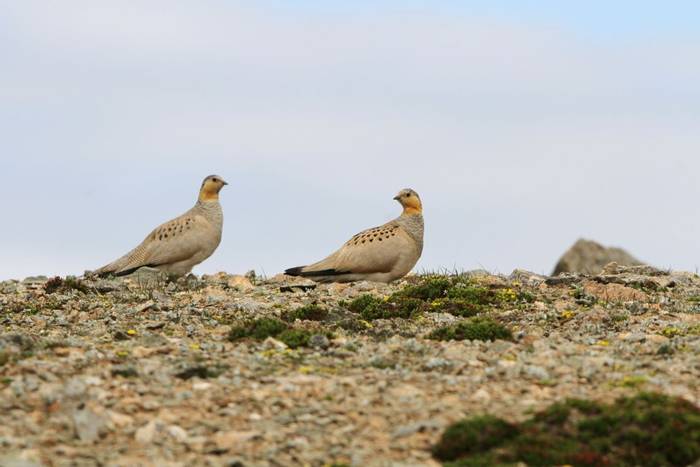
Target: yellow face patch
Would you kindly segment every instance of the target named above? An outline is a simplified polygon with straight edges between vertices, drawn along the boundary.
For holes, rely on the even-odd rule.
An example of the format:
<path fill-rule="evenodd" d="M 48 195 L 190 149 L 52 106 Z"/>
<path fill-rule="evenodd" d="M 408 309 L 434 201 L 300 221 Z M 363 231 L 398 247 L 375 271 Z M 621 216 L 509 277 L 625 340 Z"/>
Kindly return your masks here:
<path fill-rule="evenodd" d="M 219 192 L 223 185 L 219 183 L 216 183 L 211 180 L 206 180 L 202 186 L 199 196 L 199 201 L 217 201 L 219 198 Z"/>
<path fill-rule="evenodd" d="M 418 214 L 422 213 L 422 204 L 420 200 L 415 194 L 407 198 L 401 198 L 401 203 L 404 208 L 404 214 Z"/>

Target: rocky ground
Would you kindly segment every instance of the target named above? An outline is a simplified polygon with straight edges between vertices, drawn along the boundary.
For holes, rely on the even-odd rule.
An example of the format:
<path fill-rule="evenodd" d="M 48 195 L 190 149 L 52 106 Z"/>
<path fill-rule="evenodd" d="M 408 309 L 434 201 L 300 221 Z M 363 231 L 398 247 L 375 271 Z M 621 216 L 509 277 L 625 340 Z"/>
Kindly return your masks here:
<path fill-rule="evenodd" d="M 597 276 L 564 275 L 552 279 L 518 270 L 508 277 L 473 272 L 467 282 L 480 291 L 471 305 L 465 295 L 450 306 L 434 296 L 403 318 L 359 313 L 354 300 L 368 293 L 390 304 L 405 289 L 426 280 L 414 277 L 390 286 L 366 283 L 314 286 L 282 276 L 266 280 L 221 274 L 169 283 L 147 272 L 127 279 L 50 280 L 39 278 L 0 282 L 0 465 L 219 466 L 438 465 L 429 452 L 447 425 L 466 416 L 487 413 L 517 422 L 557 401 L 570 397 L 608 401 L 643 390 L 679 396 L 700 406 L 700 276 L 691 273 L 658 271 L 647 267 L 622 268 L 612 264 Z M 510 340 L 437 340 L 432 332 L 475 313 L 492 318 L 513 332 Z M 239 331 L 260 317 L 277 318 L 304 335 L 298 342 L 282 336 L 249 338 Z M 292 314 L 301 307 L 320 313 Z"/>

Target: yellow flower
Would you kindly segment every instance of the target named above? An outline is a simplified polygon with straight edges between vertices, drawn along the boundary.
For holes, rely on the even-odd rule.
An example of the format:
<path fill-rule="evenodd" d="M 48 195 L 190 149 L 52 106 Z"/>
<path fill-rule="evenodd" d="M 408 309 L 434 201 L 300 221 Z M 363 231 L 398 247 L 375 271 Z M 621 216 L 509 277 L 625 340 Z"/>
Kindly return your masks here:
<path fill-rule="evenodd" d="M 560 317 L 565 320 L 569 320 L 573 318 L 575 316 L 575 312 L 574 312 L 570 310 L 565 310 L 561 312 Z"/>
<path fill-rule="evenodd" d="M 662 330 L 662 335 L 668 338 L 672 338 L 676 336 L 681 335 L 683 334 L 682 330 L 674 327 L 667 327 Z"/>

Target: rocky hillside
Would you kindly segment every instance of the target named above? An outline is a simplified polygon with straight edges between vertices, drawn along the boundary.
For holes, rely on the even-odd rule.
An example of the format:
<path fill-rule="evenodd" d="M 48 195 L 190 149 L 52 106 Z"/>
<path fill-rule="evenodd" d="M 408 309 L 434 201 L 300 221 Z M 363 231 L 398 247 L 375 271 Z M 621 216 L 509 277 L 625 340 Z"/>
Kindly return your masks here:
<path fill-rule="evenodd" d="M 0 465 L 113 465 L 118 466 L 261 465 L 440 465 L 446 427 L 467 417 L 488 414 L 511 426 L 569 397 L 603 404 L 642 392 L 676 397 L 700 406 L 700 276 L 690 273 L 661 271 L 641 266 L 625 268 L 612 265 L 596 276 L 568 275 L 549 278 L 517 270 L 508 277 L 477 273 L 454 276 L 416 276 L 396 284 L 315 285 L 281 276 L 266 280 L 222 274 L 169 282 L 148 272 L 126 279 L 34 279 L 0 282 Z M 687 440 L 700 434 L 691 427 Z M 669 464 L 688 463 L 682 458 Z"/>

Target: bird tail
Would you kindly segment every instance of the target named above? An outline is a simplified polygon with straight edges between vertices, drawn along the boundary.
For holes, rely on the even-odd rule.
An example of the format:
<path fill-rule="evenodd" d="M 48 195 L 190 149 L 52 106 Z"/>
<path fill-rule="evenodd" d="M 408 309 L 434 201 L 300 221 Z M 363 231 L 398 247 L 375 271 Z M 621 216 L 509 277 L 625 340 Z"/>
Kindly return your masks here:
<path fill-rule="evenodd" d="M 306 266 L 298 266 L 300 267 L 295 267 L 284 270 L 284 274 L 292 276 L 301 276 L 303 273 L 303 268 Z"/>
<path fill-rule="evenodd" d="M 300 266 L 285 270 L 285 274 L 292 276 L 296 276 L 313 278 L 321 276 L 332 276 L 348 274 L 348 271 L 341 271 L 334 269 L 312 270 L 307 270 L 308 266 Z"/>
<path fill-rule="evenodd" d="M 133 272 L 137 269 L 143 266 L 150 266 L 150 265 L 133 261 L 132 256 L 133 250 L 120 258 L 94 271 L 92 273 L 102 277 L 111 274 L 118 276 L 122 276 L 127 275 Z"/>
<path fill-rule="evenodd" d="M 118 272 L 121 268 L 121 262 L 122 261 L 118 260 L 92 271 L 92 273 L 98 276 L 103 277 L 111 274 L 116 275 L 120 275 L 120 272 Z"/>
<path fill-rule="evenodd" d="M 112 267 L 111 268 L 111 264 L 95 270 L 91 272 L 100 277 L 104 277 L 109 275 L 118 276 L 116 277 L 128 275 L 136 271 L 140 267 L 135 267 L 127 269 L 120 269 Z"/>

